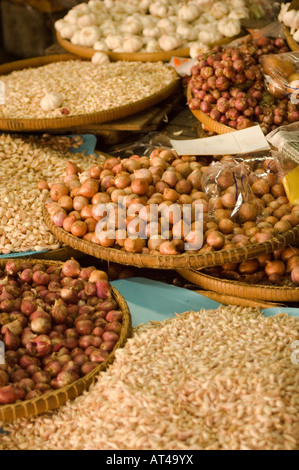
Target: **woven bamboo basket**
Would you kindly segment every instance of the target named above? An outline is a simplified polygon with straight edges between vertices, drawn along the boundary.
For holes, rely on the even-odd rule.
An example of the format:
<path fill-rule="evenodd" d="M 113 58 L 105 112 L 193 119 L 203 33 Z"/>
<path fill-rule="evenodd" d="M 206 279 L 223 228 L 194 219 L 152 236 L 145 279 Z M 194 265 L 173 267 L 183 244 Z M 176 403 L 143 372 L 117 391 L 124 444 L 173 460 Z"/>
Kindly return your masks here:
<path fill-rule="evenodd" d="M 10 405 L 0 405 L 0 422 L 7 422 L 22 418 L 26 418 L 53 410 L 58 408 L 69 400 L 73 400 L 80 395 L 94 383 L 95 383 L 100 373 L 106 370 L 113 361 L 116 349 L 123 347 L 131 333 L 131 316 L 127 305 L 124 299 L 116 289 L 112 286 L 112 293 L 113 297 L 117 302 L 121 311 L 123 312 L 123 326 L 119 340 L 112 351 L 107 358 L 106 361 L 101 364 L 89 374 L 73 383 L 63 388 L 46 393 L 43 395 L 30 400 L 22 401 L 18 403 Z M 31 260 L 32 264 L 39 263 L 48 266 L 60 266 L 63 264 L 57 261 Z M 6 264 L 6 261 L 0 259 L 0 269 Z M 23 258 L 20 263 L 25 261 Z M 25 259 L 27 263 L 29 259 Z"/>
<path fill-rule="evenodd" d="M 132 103 L 129 103 L 112 109 L 75 116 L 65 116 L 58 118 L 32 119 L 0 118 L 0 130 L 21 132 L 36 131 L 43 131 L 63 129 L 68 129 L 93 124 L 97 124 L 117 120 L 142 111 L 163 101 L 173 94 L 180 87 L 180 78 L 178 77 L 157 93 L 154 93 L 146 98 L 140 99 Z M 32 58 L 0 65 L 0 75 L 6 75 L 13 71 L 33 67 L 37 67 L 55 62 L 73 60 L 80 60 L 78 57 L 70 54 L 58 54 L 42 57 Z"/>
<path fill-rule="evenodd" d="M 64 246 L 56 250 L 51 250 L 43 252 L 26 252 L 24 253 L 20 252 L 16 253 L 11 253 L 8 255 L 0 255 L 0 260 L 8 261 L 8 259 L 31 258 L 36 258 L 46 260 L 66 261 L 72 257 L 76 259 L 82 258 L 83 254 L 79 251 L 72 248 L 68 246 Z"/>
<path fill-rule="evenodd" d="M 153 62 L 158 61 L 163 61 L 168 62 L 173 56 L 180 57 L 189 57 L 189 48 L 182 48 L 174 50 L 149 53 L 144 52 L 128 53 L 120 53 L 109 51 L 103 51 L 110 59 L 112 61 L 117 61 L 121 60 L 128 61 Z M 97 51 L 92 48 L 81 46 L 76 45 L 72 44 L 69 40 L 63 39 L 59 33 L 56 33 L 58 42 L 65 50 L 82 58 L 91 59 Z"/>
<path fill-rule="evenodd" d="M 264 253 L 270 253 L 280 247 L 294 243 L 299 240 L 299 226 L 294 227 L 283 235 L 278 235 L 274 238 L 263 243 L 250 245 L 232 250 L 223 250 L 202 254 L 161 255 L 153 255 L 129 253 L 113 248 L 107 248 L 74 236 L 68 232 L 61 228 L 56 226 L 52 221 L 45 206 L 43 208 L 43 217 L 48 227 L 55 236 L 59 240 L 75 249 L 97 258 L 121 264 L 143 268 L 164 269 L 178 269 L 182 268 L 197 269 L 221 265 L 229 262 L 235 262 L 256 257 Z"/>
<path fill-rule="evenodd" d="M 284 30 L 286 38 L 288 45 L 292 51 L 297 52 L 295 51 L 299 51 L 299 45 L 294 39 L 290 32 L 290 30 L 288 27 L 284 26 Z"/>
<path fill-rule="evenodd" d="M 241 282 L 216 278 L 203 273 L 184 269 L 182 270 L 178 270 L 178 273 L 190 282 L 206 290 L 220 294 L 233 296 L 245 299 L 253 299 L 256 301 L 283 302 L 299 302 L 299 287 L 277 286 L 261 285 L 263 284 L 251 285 Z"/>

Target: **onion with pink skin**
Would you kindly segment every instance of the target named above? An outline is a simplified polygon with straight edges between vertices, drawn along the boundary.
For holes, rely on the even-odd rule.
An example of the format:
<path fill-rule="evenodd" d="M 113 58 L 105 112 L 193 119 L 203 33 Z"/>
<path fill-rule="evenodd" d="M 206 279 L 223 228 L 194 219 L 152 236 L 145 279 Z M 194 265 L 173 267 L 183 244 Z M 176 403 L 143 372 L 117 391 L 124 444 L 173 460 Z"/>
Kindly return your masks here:
<path fill-rule="evenodd" d="M 36 389 L 34 390 L 33 390 L 28 393 L 27 394 L 25 398 L 26 400 L 30 400 L 37 397 L 42 395 L 43 393 L 40 391 Z"/>
<path fill-rule="evenodd" d="M 11 382 L 15 383 L 20 381 L 20 380 L 25 378 L 29 378 L 29 374 L 23 369 L 18 369 L 11 374 L 10 378 Z"/>
<path fill-rule="evenodd" d="M 62 267 L 62 275 L 66 277 L 76 278 L 79 277 L 81 271 L 81 267 L 79 263 L 76 260 L 72 259 L 65 262 Z"/>
<path fill-rule="evenodd" d="M 30 325 L 31 329 L 34 333 L 41 334 L 48 334 L 50 333 L 52 324 L 50 323 L 52 322 L 47 319 L 43 318 L 37 318 L 30 322 Z"/>
<path fill-rule="evenodd" d="M 22 346 L 26 347 L 27 343 L 37 338 L 37 334 L 32 333 L 31 329 L 29 328 L 25 328 L 23 331 L 21 338 L 21 342 Z"/>
<path fill-rule="evenodd" d="M 106 321 L 111 322 L 121 322 L 122 318 L 123 318 L 123 314 L 121 310 L 112 310 L 107 314 L 106 319 Z"/>
<path fill-rule="evenodd" d="M 80 320 L 76 322 L 76 328 L 77 332 L 81 335 L 90 335 L 92 332 L 94 328 L 92 321 L 88 320 Z"/>
<path fill-rule="evenodd" d="M 37 372 L 32 376 L 32 380 L 36 383 L 49 383 L 51 379 L 51 377 L 49 373 L 44 370 Z"/>
<path fill-rule="evenodd" d="M 94 350 L 90 355 L 90 360 L 91 362 L 100 363 L 105 362 L 109 354 L 108 352 L 102 349 L 98 350 Z"/>
<path fill-rule="evenodd" d="M 62 370 L 62 366 L 59 361 L 55 360 L 53 360 L 47 364 L 44 368 L 44 371 L 49 374 L 50 377 L 53 378 L 57 377 L 57 376 Z"/>
<path fill-rule="evenodd" d="M 67 348 L 71 351 L 72 350 L 76 347 L 78 346 L 78 340 L 74 337 L 69 337 L 67 338 L 66 338 L 64 343 L 66 348 Z"/>
<path fill-rule="evenodd" d="M 112 341 L 105 341 L 101 343 L 100 349 L 101 349 L 105 351 L 110 352 L 112 351 L 116 343 Z"/>
<path fill-rule="evenodd" d="M 1 388 L 1 387 L 6 386 L 9 382 L 9 378 L 8 374 L 4 371 L 0 370 L 0 390 Z"/>
<path fill-rule="evenodd" d="M 51 310 L 51 314 L 52 318 L 57 325 L 62 324 L 64 324 L 69 313 L 68 310 L 67 306 L 61 299 L 57 299 L 59 300 L 56 300 L 54 305 Z"/>
<path fill-rule="evenodd" d="M 80 378 L 79 374 L 73 373 L 75 372 L 66 371 L 62 371 L 58 374 L 57 378 L 51 381 L 51 385 L 55 388 L 62 388 L 76 381 Z"/>
<path fill-rule="evenodd" d="M 112 341 L 117 342 L 119 339 L 119 334 L 113 331 L 105 331 L 102 336 L 103 341 Z"/>
<path fill-rule="evenodd" d="M 11 385 L 9 385 L 0 388 L 0 403 L 1 405 L 5 405 L 15 403 L 16 399 L 17 399 L 15 390 L 14 389 Z"/>
<path fill-rule="evenodd" d="M 105 300 L 111 297 L 111 286 L 109 282 L 105 280 L 100 280 L 96 282 L 97 296 L 101 299 Z"/>
<path fill-rule="evenodd" d="M 19 361 L 19 365 L 24 369 L 27 369 L 27 367 L 33 364 L 39 366 L 40 364 L 40 363 L 39 359 L 35 357 L 32 357 L 26 354 L 22 356 Z"/>
<path fill-rule="evenodd" d="M 48 274 L 41 271 L 34 271 L 32 279 L 34 284 L 37 285 L 45 285 L 45 286 L 49 284 L 50 279 Z"/>
<path fill-rule="evenodd" d="M 89 362 L 89 358 L 86 354 L 82 353 L 83 354 L 79 354 L 75 356 L 74 356 L 73 360 L 75 364 L 80 366 L 81 368 L 82 366 L 82 365 L 88 362 Z"/>
<path fill-rule="evenodd" d="M 37 366 L 39 365 L 32 364 L 30 365 L 26 368 L 26 372 L 31 376 L 35 374 L 37 372 L 41 371 L 41 367 Z"/>
<path fill-rule="evenodd" d="M 13 334 L 17 336 L 18 336 L 23 332 L 23 328 L 21 323 L 19 320 L 15 320 L 13 321 L 5 324 L 1 329 L 1 334 L 4 335 L 9 331 Z"/>
<path fill-rule="evenodd" d="M 12 350 L 14 351 L 18 349 L 20 345 L 20 338 L 12 333 L 8 330 L 6 332 L 3 340 L 5 345 L 6 350 Z"/>
<path fill-rule="evenodd" d="M 39 335 L 38 337 L 30 341 L 26 344 L 26 348 L 27 354 L 34 356 L 39 357 L 47 356 L 51 351 L 52 344 L 51 340 L 48 336 L 44 335 Z"/>
<path fill-rule="evenodd" d="M 15 261 L 8 261 L 5 266 L 4 271 L 6 274 L 10 276 L 14 276 L 18 274 L 19 270 L 18 266 Z"/>
<path fill-rule="evenodd" d="M 32 379 L 28 378 L 22 378 L 18 383 L 19 386 L 22 387 L 25 392 L 28 393 L 32 390 L 33 390 L 35 386 L 35 382 Z"/>
<path fill-rule="evenodd" d="M 98 365 L 96 363 L 92 362 L 87 362 L 81 366 L 81 372 L 83 376 L 87 375 L 92 372 L 92 371 L 98 367 Z"/>

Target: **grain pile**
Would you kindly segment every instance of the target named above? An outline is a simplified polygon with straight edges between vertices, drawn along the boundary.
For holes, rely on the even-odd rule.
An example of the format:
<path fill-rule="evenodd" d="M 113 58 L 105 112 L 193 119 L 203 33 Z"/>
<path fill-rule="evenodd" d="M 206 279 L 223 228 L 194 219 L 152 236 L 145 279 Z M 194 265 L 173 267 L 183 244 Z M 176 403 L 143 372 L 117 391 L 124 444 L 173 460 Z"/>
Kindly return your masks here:
<path fill-rule="evenodd" d="M 28 420 L 24 419 L 4 427 L 11 435 L 0 437 L 0 449 L 22 449 L 149 450 L 242 450 L 296 450 L 299 446 L 299 366 L 291 363 L 292 345 L 299 335 L 299 319 L 285 314 L 270 318 L 262 317 L 258 310 L 235 307 L 221 307 L 213 311 L 189 312 L 163 322 L 139 327 L 123 349 L 117 351 L 115 362 L 90 391 L 56 412 Z"/>
<path fill-rule="evenodd" d="M 61 118 L 66 117 L 62 109 L 67 110 L 68 116 L 74 116 L 109 110 L 141 100 L 159 92 L 178 79 L 176 71 L 162 62 L 150 63 L 131 62 L 121 61 L 102 66 L 97 66 L 88 61 L 74 60 L 63 62 L 58 62 L 35 68 L 30 68 L 18 71 L 0 77 L 5 86 L 5 104 L 0 109 L 0 118 L 28 119 L 43 118 Z M 40 102 L 47 92 L 59 93 L 64 99 L 62 105 L 52 111 L 43 111 Z"/>
<path fill-rule="evenodd" d="M 71 153 L 69 147 L 73 145 L 77 147 L 80 142 L 76 136 L 74 143 L 69 137 L 50 137 L 46 135 L 42 138 L 38 137 L 18 137 L 2 134 L 0 138 L 0 254 L 8 254 L 12 252 L 41 251 L 49 249 L 54 250 L 61 246 L 60 242 L 50 232 L 43 220 L 42 207 L 50 192 L 46 189 L 40 191 L 36 184 L 41 180 L 45 180 L 50 184 L 64 175 L 68 160 L 70 160 L 86 169 L 96 163 L 103 163 L 107 157 L 77 153 Z"/>

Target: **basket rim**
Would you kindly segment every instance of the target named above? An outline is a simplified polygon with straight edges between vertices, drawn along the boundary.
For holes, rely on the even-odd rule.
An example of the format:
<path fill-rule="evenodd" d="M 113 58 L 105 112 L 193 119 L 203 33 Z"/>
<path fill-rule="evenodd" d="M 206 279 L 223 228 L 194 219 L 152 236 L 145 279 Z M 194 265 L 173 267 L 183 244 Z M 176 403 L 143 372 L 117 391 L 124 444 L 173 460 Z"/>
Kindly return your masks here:
<path fill-rule="evenodd" d="M 248 284 L 242 281 L 237 281 L 219 278 L 211 275 L 193 270 L 182 269 L 177 271 L 180 275 L 190 282 L 197 284 L 203 288 L 220 294 L 237 295 L 236 293 L 232 291 L 234 287 L 242 289 L 241 293 L 238 293 L 240 297 L 245 298 L 249 297 L 258 300 L 269 301 L 273 300 L 280 301 L 299 301 L 299 287 L 269 285 L 263 284 Z"/>
<path fill-rule="evenodd" d="M 57 30 L 56 35 L 58 43 L 67 51 L 78 56 L 78 57 L 91 59 L 96 52 L 102 52 L 106 55 L 113 61 L 122 61 L 120 60 L 129 61 L 151 62 L 160 61 L 169 61 L 173 56 L 182 57 L 189 57 L 190 47 L 184 47 L 169 51 L 163 51 L 150 53 L 148 52 L 122 53 L 115 52 L 111 51 L 98 51 L 90 47 L 81 46 L 73 44 L 68 40 L 61 37 L 60 33 Z"/>
<path fill-rule="evenodd" d="M 80 395 L 92 385 L 97 379 L 101 372 L 104 372 L 114 360 L 116 350 L 123 347 L 131 334 L 132 325 L 131 316 L 128 305 L 123 297 L 115 287 L 111 285 L 111 291 L 114 299 L 116 300 L 124 315 L 123 321 L 123 325 L 119 340 L 105 361 L 97 366 L 93 371 L 69 385 L 60 389 L 50 391 L 39 396 L 29 400 L 25 400 L 15 404 L 4 405 L 0 405 L 0 422 L 9 422 L 21 418 L 27 418 L 31 416 L 35 416 L 58 408 L 64 404 L 70 399 L 75 398 Z M 63 262 L 54 260 L 34 259 L 23 258 L 15 260 L 18 265 L 24 262 L 34 264 L 39 263 L 48 266 L 62 266 Z M 53 407 L 50 405 L 49 409 L 38 410 L 38 405 L 42 403 L 45 406 L 48 400 L 55 398 L 56 402 Z M 0 267 L 4 266 L 8 260 L 0 260 Z M 76 394 L 67 398 L 67 393 L 72 391 Z"/>
<path fill-rule="evenodd" d="M 52 222 L 47 209 L 44 204 L 43 209 L 43 216 L 46 224 L 50 230 L 59 240 L 72 247 L 87 254 L 101 259 L 126 265 L 145 268 L 166 269 L 176 269 L 183 268 L 196 269 L 215 266 L 230 262 L 239 261 L 252 258 L 264 253 L 269 253 L 280 247 L 296 242 L 299 238 L 299 225 L 294 227 L 283 235 L 278 235 L 274 238 L 263 243 L 250 245 L 233 250 L 222 250 L 217 252 L 201 254 L 155 255 L 139 254 L 141 253 L 134 254 L 122 251 L 115 248 L 107 248 L 74 236 L 63 229 L 57 226 Z"/>
<path fill-rule="evenodd" d="M 161 90 L 146 97 L 138 100 L 132 103 L 131 102 L 112 109 L 96 112 L 71 116 L 64 116 L 57 118 L 52 118 L 34 119 L 28 118 L 24 119 L 16 118 L 0 118 L 0 129 L 8 131 L 18 131 L 22 132 L 29 131 L 36 131 L 60 129 L 67 129 L 92 124 L 98 124 L 117 120 L 132 115 L 157 104 L 171 96 L 179 87 L 181 82 L 179 75 Z M 21 60 L 0 65 L 0 75 L 6 75 L 15 70 L 20 70 L 31 67 L 36 68 L 48 64 L 56 62 L 64 62 L 70 60 L 84 60 L 83 58 L 70 54 L 57 54 L 47 56 Z"/>

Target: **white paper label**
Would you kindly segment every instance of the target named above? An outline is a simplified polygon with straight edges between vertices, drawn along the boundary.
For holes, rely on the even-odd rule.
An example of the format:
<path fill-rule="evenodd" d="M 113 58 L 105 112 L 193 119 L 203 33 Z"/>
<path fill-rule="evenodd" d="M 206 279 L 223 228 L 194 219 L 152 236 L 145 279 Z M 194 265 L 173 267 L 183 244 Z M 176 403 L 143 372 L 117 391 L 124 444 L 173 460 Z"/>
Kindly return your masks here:
<path fill-rule="evenodd" d="M 171 144 L 178 155 L 222 155 L 231 154 L 229 155 L 248 153 L 263 150 L 269 150 L 270 147 L 260 127 L 261 126 L 254 126 L 243 130 L 236 131 L 221 135 L 211 137 L 188 140 L 171 140 Z"/>

